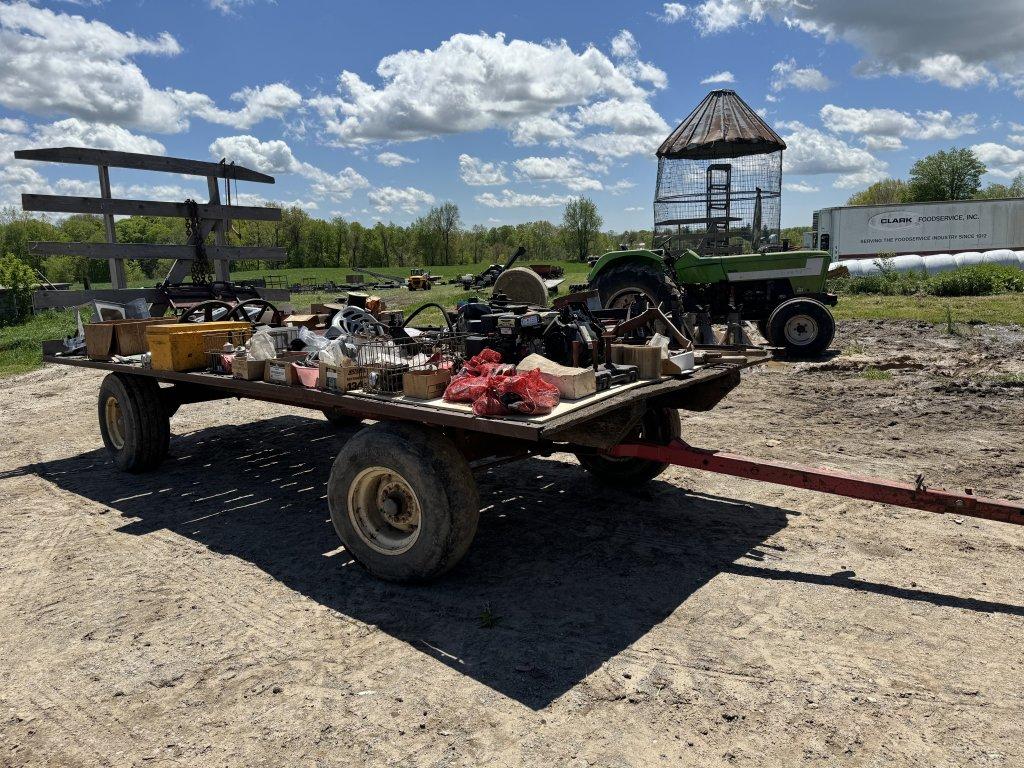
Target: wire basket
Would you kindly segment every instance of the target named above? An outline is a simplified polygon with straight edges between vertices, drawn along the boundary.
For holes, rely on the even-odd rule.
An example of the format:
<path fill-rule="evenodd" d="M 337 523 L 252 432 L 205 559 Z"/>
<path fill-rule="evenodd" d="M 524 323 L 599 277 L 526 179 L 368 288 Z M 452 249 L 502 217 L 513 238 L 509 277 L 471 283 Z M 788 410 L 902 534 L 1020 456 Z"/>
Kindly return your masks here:
<path fill-rule="evenodd" d="M 431 331 L 412 338 L 374 340 L 359 346 L 356 361 L 358 365 L 366 369 L 366 381 L 362 390 L 375 394 L 396 394 L 402 392 L 404 374 L 414 371 L 449 369 L 454 372 L 460 368 L 466 356 L 466 334 L 443 331 Z"/>
<path fill-rule="evenodd" d="M 232 367 L 235 349 L 248 343 L 253 334 L 251 328 L 233 330 L 208 332 L 203 334 L 203 346 L 209 362 L 209 368 L 212 373 L 230 375 L 234 372 Z"/>

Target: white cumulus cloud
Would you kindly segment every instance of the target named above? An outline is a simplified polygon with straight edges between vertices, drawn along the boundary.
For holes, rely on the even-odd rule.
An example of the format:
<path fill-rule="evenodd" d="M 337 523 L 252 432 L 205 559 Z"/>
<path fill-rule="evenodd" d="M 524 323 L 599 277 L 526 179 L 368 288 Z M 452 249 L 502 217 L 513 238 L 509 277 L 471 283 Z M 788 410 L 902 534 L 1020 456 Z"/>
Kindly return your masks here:
<path fill-rule="evenodd" d="M 1024 172 L 1024 149 L 1016 149 L 992 142 L 986 142 L 971 146 L 972 150 L 986 166 L 989 173 L 995 176 L 1006 178 L 1012 178 Z"/>
<path fill-rule="evenodd" d="M 447 134 L 498 128 L 510 128 L 521 144 L 539 140 L 543 132 L 531 131 L 526 122 L 532 118 L 549 118 L 560 109 L 582 106 L 607 97 L 643 101 L 649 97 L 647 87 L 663 87 L 667 79 L 663 71 L 635 57 L 635 39 L 618 38 L 616 61 L 591 45 L 578 53 L 563 41 L 538 43 L 482 34 L 456 34 L 432 50 L 403 50 L 382 58 L 377 68 L 380 85 L 369 84 L 358 74 L 345 70 L 338 78 L 337 93 L 313 98 L 308 102 L 319 112 L 327 135 L 339 144 L 354 145 L 377 141 L 413 140 Z"/>
<path fill-rule="evenodd" d="M 395 152 L 382 152 L 377 155 L 376 160 L 378 163 L 389 167 L 398 167 L 404 164 L 415 163 L 416 161 L 412 159 Z"/>
<path fill-rule="evenodd" d="M 489 163 L 464 153 L 458 157 L 460 177 L 465 184 L 472 186 L 478 186 L 497 185 L 506 183 L 508 179 L 504 171 L 503 165 L 499 163 Z"/>
<path fill-rule="evenodd" d="M 863 53 L 855 71 L 865 75 L 909 75 L 957 88 L 1004 82 L 1020 92 L 1024 91 L 1024 37 L 1021 33 L 1022 10 L 1020 0 L 987 0 L 982 4 L 928 0 L 813 0 L 707 0 L 691 7 L 686 15 L 703 34 L 721 33 L 746 24 L 755 24 L 769 21 L 821 37 L 827 41 L 844 40 Z"/>
<path fill-rule="evenodd" d="M 975 112 L 955 116 L 947 110 L 931 111 L 922 110 L 913 114 L 889 108 L 846 108 L 827 103 L 820 111 L 821 122 L 832 132 L 857 134 L 861 136 L 868 149 L 895 150 L 903 148 L 902 139 L 927 140 L 950 140 L 977 132 L 976 123 L 978 116 Z"/>
<path fill-rule="evenodd" d="M 503 189 L 500 195 L 488 192 L 476 196 L 475 200 L 486 207 L 495 208 L 538 207 L 554 207 L 565 205 L 573 198 L 569 195 L 543 195 L 519 193 L 509 189 Z"/>
<path fill-rule="evenodd" d="M 396 208 L 411 214 L 415 213 L 423 207 L 431 205 L 435 202 L 434 196 L 429 193 L 414 187 L 399 188 L 387 186 L 369 191 L 367 197 L 378 212 L 383 213 L 391 212 Z"/>
<path fill-rule="evenodd" d="M 713 74 L 701 80 L 701 84 L 720 84 L 733 83 L 736 81 L 732 71 L 725 70 Z"/>
<path fill-rule="evenodd" d="M 676 23 L 685 19 L 688 13 L 688 8 L 684 4 L 676 2 L 663 3 L 662 9 L 662 13 L 657 17 L 659 21 L 670 24 Z"/>
<path fill-rule="evenodd" d="M 789 130 L 788 134 L 782 136 L 788 147 L 783 156 L 783 169 L 785 173 L 797 175 L 814 175 L 839 174 L 833 185 L 839 189 L 867 184 L 884 177 L 887 164 L 879 160 L 866 150 L 851 146 L 838 137 L 796 122 L 785 124 L 784 130 Z"/>
<path fill-rule="evenodd" d="M 282 83 L 239 90 L 234 96 L 243 106 L 237 111 L 219 109 L 208 95 L 179 89 L 153 87 L 135 60 L 145 56 L 177 56 L 183 49 L 171 34 L 164 32 L 149 38 L 118 30 L 102 22 L 23 3 L 0 3 L 0 104 L 29 113 L 43 115 L 63 114 L 91 122 L 121 125 L 168 133 L 186 130 L 193 115 L 244 129 L 267 117 L 277 117 L 302 102 L 300 96 Z"/>
<path fill-rule="evenodd" d="M 812 67 L 802 68 L 798 67 L 794 59 L 790 59 L 778 62 L 772 66 L 773 77 L 771 87 L 773 91 L 779 92 L 787 88 L 793 88 L 800 90 L 824 91 L 831 87 L 832 83 L 823 73 Z"/>
<path fill-rule="evenodd" d="M 518 178 L 523 181 L 529 181 L 541 183 L 551 182 L 561 184 L 576 192 L 601 190 L 603 186 L 601 181 L 591 177 L 585 164 L 577 158 L 568 156 L 556 157 L 538 157 L 534 156 L 516 160 L 514 164 Z"/>
<path fill-rule="evenodd" d="M 208 148 L 213 157 L 226 159 L 268 174 L 290 173 L 304 177 L 311 182 L 310 190 L 314 195 L 338 201 L 350 198 L 355 190 L 369 186 L 369 181 L 349 166 L 337 173 L 331 173 L 306 162 L 297 159 L 287 142 L 279 139 L 264 142 L 250 135 L 219 137 Z"/>

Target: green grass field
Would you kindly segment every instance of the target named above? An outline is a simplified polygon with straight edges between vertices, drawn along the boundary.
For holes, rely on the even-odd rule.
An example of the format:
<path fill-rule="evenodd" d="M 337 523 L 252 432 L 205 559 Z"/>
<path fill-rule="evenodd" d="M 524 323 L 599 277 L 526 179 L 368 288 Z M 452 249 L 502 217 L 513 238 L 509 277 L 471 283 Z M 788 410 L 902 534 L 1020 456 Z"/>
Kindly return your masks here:
<path fill-rule="evenodd" d="M 947 323 L 947 309 L 955 323 L 1024 324 L 1024 297 L 1020 294 L 952 298 L 929 296 L 885 296 L 860 294 L 841 296 L 834 313 L 838 320 L 863 319 L 889 319 L 912 320 L 942 325 Z M 0 328 L 0 377 L 32 371 L 41 364 L 41 341 L 65 336 L 74 332 L 74 311 L 49 311 L 35 316 L 28 322 L 17 326 Z M 411 292 L 404 288 L 378 292 L 390 307 L 411 311 L 426 303 L 434 302 L 451 307 L 458 299 L 478 294 L 465 291 L 458 285 L 439 285 L 428 291 Z M 240 272 L 232 275 L 237 279 L 280 273 L 288 283 L 300 283 L 305 276 L 320 281 L 342 282 L 348 269 L 320 268 Z M 334 293 L 294 293 L 291 304 L 299 311 L 312 303 L 332 300 L 340 294 Z M 577 263 L 563 263 L 566 279 L 560 291 L 563 295 L 571 284 L 585 282 L 587 267 Z M 429 267 L 430 272 L 448 279 L 464 273 L 481 271 L 479 265 L 457 265 L 442 267 Z M 382 268 L 376 271 L 404 279 L 409 270 L 398 268 Z M 426 322 L 438 322 L 438 318 L 426 313 L 423 317 Z"/>

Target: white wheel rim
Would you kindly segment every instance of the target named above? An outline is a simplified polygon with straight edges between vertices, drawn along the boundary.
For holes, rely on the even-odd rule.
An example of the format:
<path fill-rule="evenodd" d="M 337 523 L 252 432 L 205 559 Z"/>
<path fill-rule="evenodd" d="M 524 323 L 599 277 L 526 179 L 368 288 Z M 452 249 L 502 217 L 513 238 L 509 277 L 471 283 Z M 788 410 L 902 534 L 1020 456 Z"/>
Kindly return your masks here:
<path fill-rule="evenodd" d="M 793 345 L 800 346 L 807 345 L 813 342 L 818 336 L 818 324 L 811 316 L 803 314 L 793 316 L 787 321 L 784 327 L 784 335 L 787 342 Z"/>
<path fill-rule="evenodd" d="M 124 434 L 125 434 L 123 414 L 117 399 L 111 395 L 106 400 L 104 409 L 105 419 L 108 436 L 111 442 L 117 450 L 121 450 L 124 446 L 125 442 Z"/>
<path fill-rule="evenodd" d="M 651 296 L 644 291 L 638 288 L 631 287 L 622 289 L 611 296 L 608 303 L 607 308 L 626 309 L 640 299 L 646 299 L 651 306 L 657 306 L 657 304 Z"/>
<path fill-rule="evenodd" d="M 403 477 L 390 468 L 376 466 L 363 469 L 353 480 L 348 491 L 348 514 L 354 530 L 363 543 L 383 555 L 399 555 L 409 550 L 417 542 L 421 528 L 421 507 L 415 492 Z"/>

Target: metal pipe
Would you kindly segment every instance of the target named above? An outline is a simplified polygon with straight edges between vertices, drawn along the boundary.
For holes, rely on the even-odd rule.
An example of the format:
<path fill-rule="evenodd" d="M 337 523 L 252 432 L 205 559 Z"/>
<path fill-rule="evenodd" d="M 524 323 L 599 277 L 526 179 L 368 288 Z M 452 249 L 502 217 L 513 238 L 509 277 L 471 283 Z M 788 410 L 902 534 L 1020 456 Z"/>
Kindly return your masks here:
<path fill-rule="evenodd" d="M 644 443 L 619 444 L 606 453 L 614 457 L 632 457 L 712 472 L 875 502 L 885 503 L 942 514 L 947 513 L 1024 525 L 1024 503 L 978 497 L 969 489 L 962 493 L 927 488 L 921 476 L 914 485 L 889 480 L 859 476 L 838 471 L 759 459 L 691 446 L 678 439 L 667 445 Z"/>

